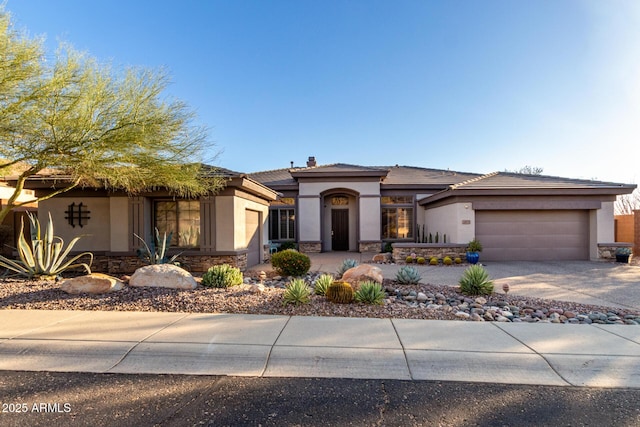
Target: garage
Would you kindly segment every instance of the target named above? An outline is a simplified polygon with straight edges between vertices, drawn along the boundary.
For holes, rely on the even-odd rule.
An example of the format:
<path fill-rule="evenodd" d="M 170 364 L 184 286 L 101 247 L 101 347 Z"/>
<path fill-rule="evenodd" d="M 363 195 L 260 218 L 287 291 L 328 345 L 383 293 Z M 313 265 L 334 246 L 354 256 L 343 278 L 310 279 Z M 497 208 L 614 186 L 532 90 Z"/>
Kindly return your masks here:
<path fill-rule="evenodd" d="M 245 214 L 245 227 L 246 245 L 248 250 L 247 259 L 247 267 L 256 265 L 260 263 L 260 251 L 261 247 L 260 242 L 260 212 L 246 209 Z"/>
<path fill-rule="evenodd" d="M 587 210 L 501 210 L 499 211 L 476 211 L 476 236 L 483 245 L 482 260 L 489 261 L 499 261 L 518 260 L 527 261 L 550 260 L 589 260 L 589 214 Z"/>

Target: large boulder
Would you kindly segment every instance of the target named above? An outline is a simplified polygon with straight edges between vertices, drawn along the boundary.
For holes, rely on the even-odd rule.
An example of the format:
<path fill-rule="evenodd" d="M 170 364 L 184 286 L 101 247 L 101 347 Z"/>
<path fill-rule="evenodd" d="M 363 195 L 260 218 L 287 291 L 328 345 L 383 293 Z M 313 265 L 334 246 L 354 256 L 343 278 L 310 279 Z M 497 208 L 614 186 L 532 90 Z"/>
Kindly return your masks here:
<path fill-rule="evenodd" d="M 79 294 L 83 293 L 94 294 L 100 294 L 112 292 L 120 290 L 124 287 L 124 283 L 120 280 L 114 277 L 105 274 L 97 273 L 92 273 L 92 274 L 66 279 L 61 282 L 60 287 L 62 290 L 70 294 Z"/>
<path fill-rule="evenodd" d="M 197 283 L 193 276 L 185 270 L 172 264 L 156 264 L 138 268 L 130 278 L 129 285 L 136 287 L 160 287 L 178 289 L 196 289 Z"/>
<path fill-rule="evenodd" d="M 383 279 L 382 270 L 378 267 L 372 265 L 366 264 L 361 264 L 346 271 L 340 280 L 346 282 L 350 283 L 355 289 L 358 287 L 360 282 L 367 281 L 374 281 L 383 284 Z"/>

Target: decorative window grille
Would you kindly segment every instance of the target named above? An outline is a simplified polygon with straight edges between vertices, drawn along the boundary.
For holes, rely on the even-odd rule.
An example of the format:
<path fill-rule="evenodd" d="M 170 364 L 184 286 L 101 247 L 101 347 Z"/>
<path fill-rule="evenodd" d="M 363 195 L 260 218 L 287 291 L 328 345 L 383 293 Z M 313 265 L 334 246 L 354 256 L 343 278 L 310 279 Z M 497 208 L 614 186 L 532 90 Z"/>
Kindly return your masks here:
<path fill-rule="evenodd" d="M 92 213 L 86 208 L 88 207 L 81 202 L 76 205 L 75 202 L 67 206 L 69 207 L 65 212 L 66 216 L 64 218 L 68 220 L 69 225 L 75 228 L 76 224 L 77 225 L 82 228 L 87 223 L 90 218 L 89 214 Z"/>

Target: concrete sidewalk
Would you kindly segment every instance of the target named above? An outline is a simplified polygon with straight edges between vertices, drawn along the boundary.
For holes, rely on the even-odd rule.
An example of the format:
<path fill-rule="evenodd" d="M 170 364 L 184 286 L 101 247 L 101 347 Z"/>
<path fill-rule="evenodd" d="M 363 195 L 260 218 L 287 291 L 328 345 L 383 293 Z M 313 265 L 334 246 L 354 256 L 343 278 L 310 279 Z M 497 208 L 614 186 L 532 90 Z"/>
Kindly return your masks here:
<path fill-rule="evenodd" d="M 620 325 L 579 325 L 483 323 L 451 321 L 248 315 L 89 311 L 0 310 L 0 370 L 117 373 L 187 374 L 269 377 L 310 377 L 427 380 L 576 386 L 640 388 L 640 328 Z"/>

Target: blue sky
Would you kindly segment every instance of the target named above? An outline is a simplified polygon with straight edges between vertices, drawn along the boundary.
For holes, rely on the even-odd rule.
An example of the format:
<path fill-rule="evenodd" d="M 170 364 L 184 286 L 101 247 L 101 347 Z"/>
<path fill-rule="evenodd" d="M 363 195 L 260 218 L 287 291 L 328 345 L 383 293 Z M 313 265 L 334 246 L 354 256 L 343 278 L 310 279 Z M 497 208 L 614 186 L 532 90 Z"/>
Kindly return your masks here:
<path fill-rule="evenodd" d="M 14 24 L 35 36 L 44 36 L 50 53 L 61 40 L 115 67 L 136 66 L 167 69 L 173 81 L 167 94 L 187 102 L 197 113 L 199 122 L 207 126 L 220 154 L 214 164 L 234 170 L 248 172 L 304 165 L 308 156 L 315 156 L 320 164 L 340 162 L 367 165 L 408 165 L 484 173 L 531 165 L 544 168 L 544 174 L 630 183 L 640 182 L 640 2 L 633 0 L 439 0 L 317 0 L 227 1 L 99 0 L 6 0 L 5 9 L 12 14 Z"/>

